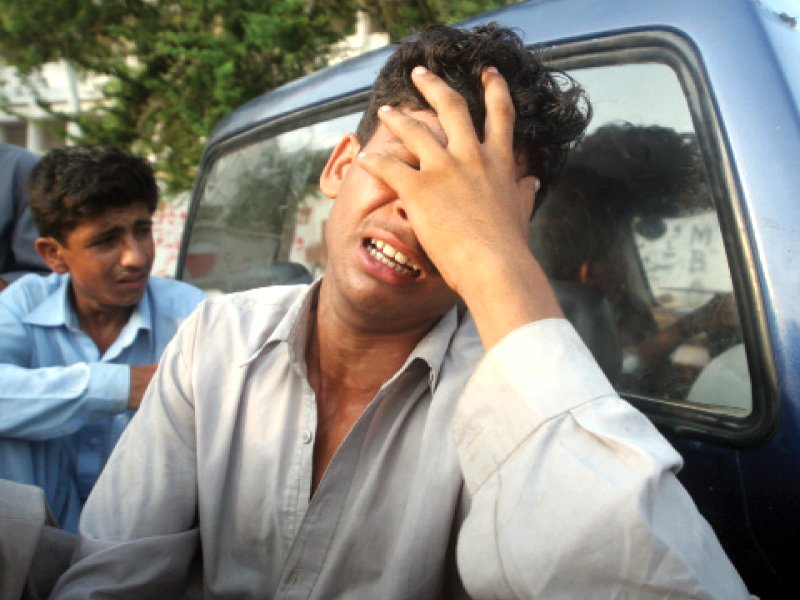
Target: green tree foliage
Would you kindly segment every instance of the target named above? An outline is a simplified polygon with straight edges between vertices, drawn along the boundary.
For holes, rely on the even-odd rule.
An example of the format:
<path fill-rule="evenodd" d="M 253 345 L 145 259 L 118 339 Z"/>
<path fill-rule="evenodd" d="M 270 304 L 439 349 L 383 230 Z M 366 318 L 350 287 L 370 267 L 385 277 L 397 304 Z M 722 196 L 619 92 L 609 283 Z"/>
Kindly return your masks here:
<path fill-rule="evenodd" d="M 109 76 L 101 105 L 80 115 L 77 120 L 82 130 L 81 142 L 118 144 L 154 156 L 161 173 L 171 189 L 189 188 L 207 134 L 222 117 L 246 100 L 324 65 L 330 45 L 352 30 L 354 7 L 348 0 L 171 0 L 0 0 L 0 56 L 24 75 L 50 60 L 67 59 L 80 71 Z"/>
<path fill-rule="evenodd" d="M 76 117 L 52 111 L 61 121 L 75 120 L 82 130 L 79 142 L 120 145 L 154 157 L 161 176 L 173 191 L 190 188 L 206 137 L 217 122 L 236 107 L 255 96 L 323 66 L 329 57 L 331 44 L 352 32 L 356 8 L 365 9 L 395 40 L 428 23 L 452 21 L 511 1 L 507 0 L 381 0 L 373 2 L 365 0 L 58 0 L 0 0 L 0 58 L 26 76 L 48 61 L 68 59 L 78 72 L 107 76 L 102 103 Z"/>

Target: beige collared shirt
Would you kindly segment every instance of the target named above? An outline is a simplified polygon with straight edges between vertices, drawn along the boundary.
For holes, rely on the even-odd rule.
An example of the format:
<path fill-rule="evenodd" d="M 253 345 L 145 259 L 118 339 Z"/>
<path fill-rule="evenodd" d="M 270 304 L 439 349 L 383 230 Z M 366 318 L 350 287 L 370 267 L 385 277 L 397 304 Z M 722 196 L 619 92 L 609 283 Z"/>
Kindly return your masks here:
<path fill-rule="evenodd" d="M 681 460 L 645 417 L 617 397 L 572 328 L 562 319 L 533 323 L 510 334 L 485 357 L 472 321 L 452 311 L 423 339 L 400 370 L 382 388 L 340 446 L 314 496 L 310 498 L 313 446 L 317 419 L 314 395 L 306 380 L 304 357 L 307 318 L 313 295 L 304 287 L 262 289 L 215 299 L 202 304 L 169 346 L 140 410 L 122 438 L 83 512 L 78 561 L 60 582 L 54 598 L 85 598 L 90 589 L 114 589 L 116 598 L 174 598 L 196 583 L 208 598 L 326 598 L 415 599 L 464 596 L 461 580 L 474 598 L 747 598 L 744 586 L 674 474 Z"/>

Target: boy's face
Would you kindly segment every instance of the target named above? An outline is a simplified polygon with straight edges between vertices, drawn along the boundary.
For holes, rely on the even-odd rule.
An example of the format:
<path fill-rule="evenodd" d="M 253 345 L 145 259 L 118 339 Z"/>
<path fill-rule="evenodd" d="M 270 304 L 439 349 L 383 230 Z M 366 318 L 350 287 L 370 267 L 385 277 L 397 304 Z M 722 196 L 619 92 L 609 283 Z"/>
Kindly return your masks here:
<path fill-rule="evenodd" d="M 141 300 L 146 288 L 155 253 L 151 215 L 144 203 L 138 203 L 124 208 L 111 210 L 99 216 L 84 219 L 74 229 L 67 233 L 64 244 L 52 238 L 40 238 L 37 242 L 37 248 L 53 271 L 71 274 L 71 284 L 78 311 L 114 310 L 131 308 Z"/>

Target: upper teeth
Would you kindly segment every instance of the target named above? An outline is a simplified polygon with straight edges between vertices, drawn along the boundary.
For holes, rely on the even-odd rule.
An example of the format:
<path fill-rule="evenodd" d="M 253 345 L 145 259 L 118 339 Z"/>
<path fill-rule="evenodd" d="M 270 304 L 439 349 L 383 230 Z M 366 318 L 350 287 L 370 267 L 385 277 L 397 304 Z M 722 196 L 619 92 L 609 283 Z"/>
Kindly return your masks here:
<path fill-rule="evenodd" d="M 369 251 L 372 256 L 399 272 L 406 272 L 415 276 L 419 274 L 420 270 L 416 265 L 411 262 L 409 258 L 386 242 L 375 238 L 371 238 Z"/>

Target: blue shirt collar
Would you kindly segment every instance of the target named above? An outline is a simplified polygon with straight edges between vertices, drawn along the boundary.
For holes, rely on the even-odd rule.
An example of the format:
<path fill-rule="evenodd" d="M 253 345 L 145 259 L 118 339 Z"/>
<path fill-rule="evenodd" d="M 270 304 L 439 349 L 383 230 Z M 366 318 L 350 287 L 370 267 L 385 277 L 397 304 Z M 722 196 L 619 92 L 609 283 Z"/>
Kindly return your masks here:
<path fill-rule="evenodd" d="M 76 331 L 80 329 L 78 319 L 69 299 L 69 274 L 59 276 L 59 285 L 34 309 L 24 318 L 24 322 L 34 325 L 55 327 L 63 326 L 71 330 Z M 107 353 L 117 353 L 119 349 L 125 348 L 134 342 L 139 330 L 152 331 L 151 285 L 149 281 L 144 296 L 137 305 L 116 341 L 112 344 Z"/>
<path fill-rule="evenodd" d="M 59 284 L 40 304 L 24 317 L 24 323 L 41 326 L 65 326 L 72 329 L 77 327 L 77 317 L 72 310 L 69 300 L 69 275 L 60 275 L 58 278 Z"/>

